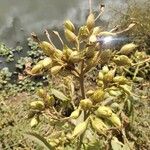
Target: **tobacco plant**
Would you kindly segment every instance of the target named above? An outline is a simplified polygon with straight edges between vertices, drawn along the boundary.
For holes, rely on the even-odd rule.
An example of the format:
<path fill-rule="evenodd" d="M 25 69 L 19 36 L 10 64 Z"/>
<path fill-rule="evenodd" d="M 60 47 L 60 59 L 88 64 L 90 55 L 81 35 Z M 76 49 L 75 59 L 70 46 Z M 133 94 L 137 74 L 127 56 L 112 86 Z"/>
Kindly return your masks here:
<path fill-rule="evenodd" d="M 38 44 L 38 45 L 43 51 L 45 58 L 36 63 L 28 74 L 32 76 L 37 76 L 46 72 L 48 73 L 53 81 L 53 85 L 49 88 L 45 88 L 37 90 L 37 99 L 30 103 L 30 108 L 29 118 L 31 118 L 31 127 L 37 126 L 40 120 L 40 116 L 42 115 L 50 120 L 50 125 L 53 125 L 53 130 L 52 128 L 51 133 L 47 138 L 47 140 L 38 134 L 30 132 L 26 134 L 37 139 L 49 149 L 112 149 L 120 148 L 125 149 L 133 149 L 133 145 L 128 140 L 126 136 L 126 129 L 129 125 L 133 110 L 133 102 L 132 83 L 133 81 L 125 76 L 125 69 L 137 65 L 132 62 L 130 56 L 137 50 L 137 45 L 133 43 L 129 43 L 122 46 L 120 50 L 111 47 L 110 39 L 116 39 L 123 33 L 127 32 L 135 26 L 135 23 L 131 23 L 126 29 L 119 31 L 115 28 L 109 31 L 105 31 L 99 26 L 95 26 L 96 21 L 102 14 L 104 7 L 102 4 L 100 13 L 97 17 L 91 10 L 84 25 L 79 28 L 75 27 L 73 23 L 69 20 L 64 21 L 64 33 L 66 40 L 66 44 L 57 31 L 54 31 L 61 43 L 63 48 L 61 50 L 56 47 L 51 40 L 47 30 L 45 32 L 48 38 L 49 42 L 40 40 L 36 34 L 32 32 L 32 37 Z M 89 76 L 94 68 L 102 68 L 97 72 L 96 82 L 89 83 Z"/>

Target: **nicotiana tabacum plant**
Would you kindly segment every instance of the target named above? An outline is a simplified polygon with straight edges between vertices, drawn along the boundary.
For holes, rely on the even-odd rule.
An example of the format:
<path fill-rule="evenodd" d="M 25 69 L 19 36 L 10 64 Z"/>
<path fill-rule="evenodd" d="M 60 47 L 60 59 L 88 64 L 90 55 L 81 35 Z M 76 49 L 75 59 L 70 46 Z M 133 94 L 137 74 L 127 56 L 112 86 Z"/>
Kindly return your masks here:
<path fill-rule="evenodd" d="M 116 28 L 109 31 L 103 31 L 100 26 L 95 26 L 95 22 L 104 10 L 104 6 L 102 5 L 100 10 L 100 14 L 96 17 L 94 13 L 91 10 L 84 25 L 77 29 L 69 19 L 64 22 L 64 33 L 67 43 L 65 44 L 57 31 L 54 31 L 63 46 L 62 50 L 58 49 L 51 40 L 47 30 L 45 32 L 48 38 L 49 42 L 45 41 L 41 41 L 35 33 L 31 33 L 33 38 L 38 44 L 38 45 L 42 50 L 46 57 L 34 65 L 31 71 L 27 71 L 29 75 L 34 76 L 41 74 L 45 71 L 52 76 L 52 81 L 54 79 L 55 87 L 39 89 L 37 92 L 37 99 L 30 103 L 30 108 L 29 118 L 31 118 L 31 127 L 37 126 L 40 120 L 40 114 L 47 118 L 46 119 L 50 120 L 50 125 L 54 126 L 47 140 L 35 133 L 27 133 L 28 136 L 31 136 L 37 139 L 49 149 L 99 149 L 101 148 L 110 149 L 110 147 L 115 150 L 116 148 L 133 149 L 133 145 L 128 140 L 126 136 L 126 128 L 130 122 L 130 116 L 132 116 L 133 107 L 132 102 L 134 94 L 132 92 L 132 80 L 131 80 L 124 76 L 125 72 L 124 68 L 135 65 L 129 57 L 135 52 L 137 45 L 133 43 L 124 44 L 119 51 L 109 46 L 109 50 L 107 46 L 110 39 L 116 38 L 121 34 L 128 31 L 136 25 L 132 22 L 127 28 L 121 31 L 116 31 Z M 92 69 L 97 67 L 97 65 L 101 65 L 101 69 L 97 75 L 96 84 L 95 83 L 88 85 L 87 77 Z"/>

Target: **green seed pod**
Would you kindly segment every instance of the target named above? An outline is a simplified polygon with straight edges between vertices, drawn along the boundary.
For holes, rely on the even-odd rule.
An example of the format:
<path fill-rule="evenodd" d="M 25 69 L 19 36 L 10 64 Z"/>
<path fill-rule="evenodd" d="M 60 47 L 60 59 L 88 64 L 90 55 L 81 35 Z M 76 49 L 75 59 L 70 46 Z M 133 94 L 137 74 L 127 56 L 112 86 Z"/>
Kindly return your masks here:
<path fill-rule="evenodd" d="M 93 35 L 98 35 L 101 31 L 100 27 L 97 27 L 93 28 L 92 36 Z"/>
<path fill-rule="evenodd" d="M 108 130 L 108 128 L 106 124 L 99 118 L 95 117 L 91 117 L 91 124 L 93 128 L 97 133 L 98 131 L 98 134 L 105 134 L 106 130 Z"/>
<path fill-rule="evenodd" d="M 97 80 L 97 85 L 102 88 L 104 88 L 104 82 L 100 80 Z"/>
<path fill-rule="evenodd" d="M 77 51 L 73 51 L 70 55 L 69 57 L 69 61 L 73 63 L 76 63 L 82 60 L 82 58 L 81 54 Z"/>
<path fill-rule="evenodd" d="M 133 53 L 133 50 L 138 46 L 132 43 L 130 43 L 125 45 L 124 45 L 119 52 L 119 54 L 127 55 L 131 53 L 132 51 Z"/>
<path fill-rule="evenodd" d="M 43 65 L 41 64 L 37 64 L 32 68 L 31 73 L 34 74 L 40 73 L 43 68 Z"/>
<path fill-rule="evenodd" d="M 75 31 L 75 28 L 73 24 L 70 20 L 66 20 L 64 23 L 65 28 L 73 32 Z"/>
<path fill-rule="evenodd" d="M 68 47 L 67 45 L 64 45 L 63 50 L 63 59 L 67 61 L 68 60 L 70 56 L 73 51 L 73 50 Z"/>
<path fill-rule="evenodd" d="M 104 36 L 104 37 L 109 36 L 115 36 L 116 34 L 111 32 L 103 31 L 105 32 L 100 32 L 98 35 L 99 37 Z"/>
<path fill-rule="evenodd" d="M 99 80 L 103 80 L 104 74 L 100 71 L 99 70 L 98 78 Z"/>
<path fill-rule="evenodd" d="M 77 109 L 71 113 L 70 118 L 75 119 L 77 119 L 79 116 L 81 112 L 80 108 Z"/>
<path fill-rule="evenodd" d="M 37 118 L 38 117 L 34 117 L 31 119 L 30 126 L 33 127 L 37 126 L 39 122 Z"/>
<path fill-rule="evenodd" d="M 71 31 L 67 29 L 65 29 L 65 36 L 67 41 L 70 42 L 77 42 L 77 36 Z"/>
<path fill-rule="evenodd" d="M 39 46 L 43 51 L 46 55 L 51 56 L 53 53 L 54 55 L 55 49 L 55 47 L 51 44 L 45 41 L 43 41 L 39 43 Z"/>
<path fill-rule="evenodd" d="M 88 37 L 90 33 L 88 28 L 86 27 L 88 26 L 81 26 L 79 30 L 78 36 L 80 37 L 78 38 L 84 38 Z"/>
<path fill-rule="evenodd" d="M 54 75 L 58 74 L 62 68 L 62 66 L 55 66 L 51 68 L 51 74 Z"/>
<path fill-rule="evenodd" d="M 85 54 L 86 58 L 92 58 L 94 55 L 95 50 L 95 46 L 90 46 L 86 48 L 86 53 Z"/>
<path fill-rule="evenodd" d="M 113 113 L 109 119 L 112 123 L 114 125 L 117 127 L 121 127 L 122 126 L 120 118 L 115 114 Z"/>
<path fill-rule="evenodd" d="M 109 71 L 105 74 L 103 79 L 104 83 L 107 83 L 112 82 L 115 74 L 115 70 L 111 70 Z"/>
<path fill-rule="evenodd" d="M 41 62 L 44 67 L 44 68 L 48 68 L 51 67 L 52 63 L 52 59 L 49 57 L 48 57 L 43 60 L 41 61 L 43 62 Z"/>
<path fill-rule="evenodd" d="M 76 126 L 72 134 L 72 137 L 77 137 L 83 134 L 85 131 L 87 127 L 88 121 L 85 121 L 81 123 Z"/>
<path fill-rule="evenodd" d="M 118 96 L 122 95 L 121 91 L 115 90 L 111 89 L 113 90 L 109 90 L 109 94 L 112 96 Z"/>
<path fill-rule="evenodd" d="M 92 95 L 93 95 L 94 91 L 92 90 L 90 90 L 86 92 L 86 96 L 88 97 Z"/>
<path fill-rule="evenodd" d="M 41 98 L 45 98 L 47 95 L 47 94 L 46 90 L 42 89 L 40 89 L 37 91 L 37 95 Z"/>
<path fill-rule="evenodd" d="M 45 99 L 44 100 L 46 104 L 46 106 L 54 106 L 55 102 L 55 98 L 53 96 L 47 95 Z"/>
<path fill-rule="evenodd" d="M 88 29 L 90 30 L 94 27 L 95 23 L 95 18 L 93 13 L 90 13 L 87 19 L 86 24 Z"/>
<path fill-rule="evenodd" d="M 104 74 L 108 73 L 109 69 L 108 66 L 105 65 L 104 67 L 103 65 L 102 72 Z"/>
<path fill-rule="evenodd" d="M 46 107 L 45 106 L 43 102 L 44 101 L 41 101 L 37 100 L 39 101 L 34 101 L 30 103 L 30 107 L 33 109 L 42 110 Z"/>
<path fill-rule="evenodd" d="M 128 65 L 128 66 L 132 64 L 130 63 L 132 63 L 130 58 L 129 58 L 125 55 L 121 55 L 116 57 L 112 60 L 119 66 L 123 66 Z"/>
<path fill-rule="evenodd" d="M 101 106 L 96 110 L 96 116 L 105 118 L 110 117 L 111 117 L 112 113 L 113 113 L 111 109 L 109 108 L 111 107 Z"/>
<path fill-rule="evenodd" d="M 84 99 L 80 101 L 80 107 L 84 110 L 89 110 L 92 106 L 92 101 L 89 99 Z"/>
<path fill-rule="evenodd" d="M 92 43 L 98 42 L 97 41 L 97 37 L 95 35 L 91 35 L 89 38 L 89 42 Z"/>
<path fill-rule="evenodd" d="M 91 97 L 92 101 L 96 103 L 101 102 L 104 98 L 105 93 L 102 89 L 98 89 L 98 91 L 97 89 Z"/>
<path fill-rule="evenodd" d="M 125 84 L 129 81 L 123 76 L 117 76 L 113 78 L 113 81 L 119 84 Z"/>

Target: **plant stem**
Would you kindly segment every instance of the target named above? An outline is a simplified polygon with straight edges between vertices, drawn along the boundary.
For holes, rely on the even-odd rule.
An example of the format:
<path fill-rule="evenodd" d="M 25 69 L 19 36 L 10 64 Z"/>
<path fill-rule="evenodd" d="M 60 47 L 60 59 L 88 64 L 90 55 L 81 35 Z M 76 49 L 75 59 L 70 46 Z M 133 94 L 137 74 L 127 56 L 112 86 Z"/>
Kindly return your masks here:
<path fill-rule="evenodd" d="M 83 71 L 84 67 L 84 59 L 81 63 L 81 70 L 79 78 L 80 86 L 82 98 L 85 99 L 85 93 L 84 80 L 84 75 Z"/>

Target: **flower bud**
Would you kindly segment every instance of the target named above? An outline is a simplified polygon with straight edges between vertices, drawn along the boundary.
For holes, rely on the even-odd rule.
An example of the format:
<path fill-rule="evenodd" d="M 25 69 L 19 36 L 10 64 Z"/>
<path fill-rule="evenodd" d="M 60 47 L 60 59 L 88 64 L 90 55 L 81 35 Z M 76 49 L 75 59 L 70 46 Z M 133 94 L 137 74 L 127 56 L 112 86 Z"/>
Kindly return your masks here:
<path fill-rule="evenodd" d="M 58 74 L 59 72 L 62 68 L 62 66 L 55 66 L 51 68 L 51 74 L 54 75 Z"/>
<path fill-rule="evenodd" d="M 46 107 L 45 106 L 43 102 L 44 101 L 34 101 L 30 103 L 30 107 L 33 109 L 42 110 Z"/>
<path fill-rule="evenodd" d="M 81 123 L 76 126 L 72 134 L 72 137 L 77 137 L 84 133 L 87 127 L 88 121 L 85 121 Z"/>
<path fill-rule="evenodd" d="M 129 81 L 123 76 L 115 76 L 113 79 L 113 81 L 119 84 L 125 84 Z"/>
<path fill-rule="evenodd" d="M 112 60 L 119 66 L 122 66 L 129 65 L 127 66 L 131 65 L 131 59 L 130 59 L 125 55 L 121 55 L 116 57 Z"/>
<path fill-rule="evenodd" d="M 75 31 L 75 28 L 73 24 L 70 20 L 66 20 L 64 23 L 65 28 L 73 32 Z"/>
<path fill-rule="evenodd" d="M 37 64 L 32 68 L 31 73 L 34 74 L 40 73 L 43 68 L 43 65 L 41 64 Z"/>
<path fill-rule="evenodd" d="M 101 89 L 99 89 L 95 91 L 91 98 L 93 102 L 97 103 L 102 101 L 104 98 L 105 92 Z"/>
<path fill-rule="evenodd" d="M 77 109 L 71 113 L 70 118 L 75 119 L 77 119 L 79 117 L 81 110 L 79 108 Z"/>
<path fill-rule="evenodd" d="M 108 130 L 108 128 L 106 124 L 99 118 L 95 117 L 91 117 L 91 124 L 93 128 L 97 133 L 98 131 L 98 134 L 105 134 L 106 130 Z"/>
<path fill-rule="evenodd" d="M 95 18 L 93 13 L 90 13 L 87 19 L 86 24 L 89 30 L 90 30 L 94 27 L 95 23 Z"/>
<path fill-rule="evenodd" d="M 121 127 L 122 126 L 120 118 L 115 114 L 113 113 L 109 119 L 112 123 L 114 125 L 117 127 Z"/>
<path fill-rule="evenodd" d="M 77 36 L 71 31 L 67 29 L 65 29 L 65 36 L 67 41 L 70 42 L 77 42 Z"/>
<path fill-rule="evenodd" d="M 46 55 L 51 56 L 55 51 L 55 47 L 51 44 L 45 41 L 41 41 L 43 42 L 40 42 L 39 46 L 43 51 Z"/>
<path fill-rule="evenodd" d="M 84 110 L 89 110 L 92 106 L 92 101 L 89 99 L 84 99 L 80 101 L 80 107 Z"/>
<path fill-rule="evenodd" d="M 37 118 L 35 117 L 34 117 L 31 119 L 30 126 L 33 127 L 37 126 L 39 122 Z"/>
<path fill-rule="evenodd" d="M 113 113 L 111 109 L 108 107 L 104 106 L 100 106 L 96 111 L 96 116 L 105 118 L 110 117 L 111 117 L 112 113 Z"/>
<path fill-rule="evenodd" d="M 97 80 L 97 85 L 102 88 L 104 87 L 104 82 L 101 80 Z"/>
<path fill-rule="evenodd" d="M 131 53 L 132 51 L 133 53 L 133 50 L 138 46 L 132 43 L 129 44 L 127 44 L 123 46 L 119 52 L 119 54 L 127 55 Z"/>

